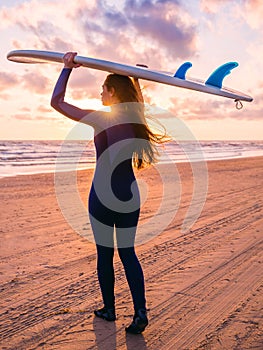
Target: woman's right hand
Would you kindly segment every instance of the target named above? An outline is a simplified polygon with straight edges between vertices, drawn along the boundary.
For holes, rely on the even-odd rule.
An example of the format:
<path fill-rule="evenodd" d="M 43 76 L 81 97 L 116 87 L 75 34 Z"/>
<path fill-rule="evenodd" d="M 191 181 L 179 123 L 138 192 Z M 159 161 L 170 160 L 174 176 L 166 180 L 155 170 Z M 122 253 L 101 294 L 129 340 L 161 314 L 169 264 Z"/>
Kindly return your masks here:
<path fill-rule="evenodd" d="M 76 52 L 68 52 L 63 56 L 64 68 L 68 68 L 72 69 L 73 68 L 77 68 L 81 66 L 81 64 L 78 64 L 74 62 L 74 59 L 77 54 Z"/>

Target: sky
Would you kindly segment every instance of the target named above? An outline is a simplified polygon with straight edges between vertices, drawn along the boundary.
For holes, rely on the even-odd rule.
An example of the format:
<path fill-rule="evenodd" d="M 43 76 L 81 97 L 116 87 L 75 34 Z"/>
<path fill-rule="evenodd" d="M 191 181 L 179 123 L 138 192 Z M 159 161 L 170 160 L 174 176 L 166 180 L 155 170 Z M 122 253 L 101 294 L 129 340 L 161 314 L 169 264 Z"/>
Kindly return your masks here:
<path fill-rule="evenodd" d="M 128 64 L 145 64 L 154 69 L 173 72 L 185 61 L 190 61 L 193 65 L 186 75 L 205 80 L 220 65 L 230 61 L 235 61 L 240 63 L 224 81 L 224 85 L 251 95 L 254 99 L 252 103 L 244 103 L 243 110 L 236 110 L 234 100 L 152 82 L 140 81 L 146 102 L 170 112 L 168 117 L 160 117 L 160 122 L 164 124 L 169 132 L 174 132 L 174 118 L 179 118 L 191 131 L 197 140 L 263 140 L 263 134 L 263 38 L 263 0 L 115 0 L 69 0 L 65 2 L 60 0 L 0 0 L 0 29 L 1 37 L 0 60 L 0 136 L 1 140 L 64 139 L 74 126 L 74 122 L 64 117 L 50 107 L 50 100 L 55 83 L 62 68 L 62 64 L 21 64 L 8 61 L 5 56 L 9 51 L 19 49 L 33 49 L 63 52 L 76 51 L 81 55 Z M 82 108 L 101 108 L 100 93 L 106 73 L 81 67 L 72 72 L 67 91 L 66 100 Z M 84 137 L 92 138 L 92 130 L 88 127 L 83 129 Z"/>

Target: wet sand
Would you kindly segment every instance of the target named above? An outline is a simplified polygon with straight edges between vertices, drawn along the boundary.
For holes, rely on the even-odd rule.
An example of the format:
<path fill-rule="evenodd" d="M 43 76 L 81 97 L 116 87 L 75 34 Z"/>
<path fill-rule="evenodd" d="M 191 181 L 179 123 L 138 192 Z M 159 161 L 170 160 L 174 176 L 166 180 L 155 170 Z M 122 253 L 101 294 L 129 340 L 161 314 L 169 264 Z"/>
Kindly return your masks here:
<path fill-rule="evenodd" d="M 74 231 L 62 214 L 55 195 L 53 174 L 26 175 L 0 179 L 1 193 L 0 308 L 0 349 L 64 349 L 98 349 L 102 350 L 125 349 L 153 350 L 166 349 L 180 350 L 189 349 L 263 349 L 262 284 L 263 267 L 262 262 L 263 218 L 263 157 L 208 162 L 209 186 L 202 213 L 191 229 L 184 234 L 180 229 L 192 198 L 193 186 L 193 174 L 188 164 L 177 164 L 181 187 L 180 204 L 172 220 L 163 231 L 135 248 L 144 269 L 150 325 L 141 336 L 125 335 L 125 327 L 130 323 L 133 313 L 131 298 L 122 267 L 117 254 L 115 256 L 117 322 L 110 323 L 94 317 L 93 310 L 102 305 L 96 274 L 96 254 L 94 244 Z M 152 168 L 139 172 L 139 178 L 145 179 L 149 187 L 148 198 L 142 207 L 141 218 L 138 235 L 145 229 L 143 225 L 154 215 L 156 226 L 167 221 L 167 212 L 156 214 L 163 193 L 159 175 Z M 93 171 L 87 170 L 78 173 L 78 189 L 85 208 Z M 171 194 L 175 192 L 175 183 L 167 176 L 167 185 Z M 169 174 L 169 165 L 162 165 L 162 172 Z M 64 182 L 63 192 L 69 190 Z M 87 222 L 86 233 L 91 231 Z"/>

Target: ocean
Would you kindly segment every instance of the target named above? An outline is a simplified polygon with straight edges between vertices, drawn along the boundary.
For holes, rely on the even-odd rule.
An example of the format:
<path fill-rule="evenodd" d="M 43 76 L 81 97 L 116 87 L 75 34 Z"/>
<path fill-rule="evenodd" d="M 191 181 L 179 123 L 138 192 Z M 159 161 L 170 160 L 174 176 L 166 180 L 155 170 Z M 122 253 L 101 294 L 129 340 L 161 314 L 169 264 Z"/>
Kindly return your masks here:
<path fill-rule="evenodd" d="M 92 141 L 44 141 L 0 141 L 0 177 L 52 172 L 56 171 L 56 163 L 63 164 L 63 171 L 68 170 L 94 168 L 95 164 L 95 149 Z M 204 141 L 196 142 L 190 141 L 179 142 L 171 141 L 160 148 L 160 163 L 194 161 L 203 160 L 207 161 L 225 159 L 258 156 L 263 156 L 263 141 Z"/>

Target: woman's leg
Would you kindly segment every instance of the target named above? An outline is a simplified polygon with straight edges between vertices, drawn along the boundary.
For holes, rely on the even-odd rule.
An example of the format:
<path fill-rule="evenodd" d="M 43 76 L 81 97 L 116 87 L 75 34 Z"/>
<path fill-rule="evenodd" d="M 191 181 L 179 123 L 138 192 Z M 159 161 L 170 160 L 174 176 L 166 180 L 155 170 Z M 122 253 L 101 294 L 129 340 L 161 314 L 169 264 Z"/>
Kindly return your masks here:
<path fill-rule="evenodd" d="M 139 210 L 128 214 L 122 214 L 118 215 L 116 225 L 116 236 L 119 255 L 125 270 L 126 277 L 129 285 L 132 296 L 135 311 L 132 323 L 126 328 L 126 332 L 137 334 L 142 333 L 148 324 L 148 321 L 146 307 L 145 288 L 143 271 L 134 249 L 135 238 L 139 214 Z"/>
<path fill-rule="evenodd" d="M 98 278 L 102 295 L 104 306 L 109 309 L 114 308 L 114 269 L 113 265 L 114 247 L 114 242 L 113 237 L 114 227 L 105 224 L 99 221 L 90 215 L 90 220 L 96 244 L 97 252 L 97 270 Z"/>
<path fill-rule="evenodd" d="M 124 248 L 118 248 L 118 252 L 124 268 L 127 280 L 131 293 L 133 301 L 135 313 L 140 309 L 146 309 L 145 288 L 144 281 L 144 277 L 141 265 L 136 255 L 134 247 L 128 247 Z"/>
<path fill-rule="evenodd" d="M 129 247 L 118 247 L 118 251 L 119 255 L 124 267 L 126 276 L 130 289 L 132 296 L 134 307 L 134 315 L 132 323 L 126 328 L 126 332 L 135 334 L 139 334 L 143 332 L 148 324 L 148 321 L 146 307 L 145 291 L 144 280 L 143 272 L 139 261 L 137 257 L 133 246 Z M 118 234 L 124 234 L 123 229 L 116 229 L 118 232 Z"/>
<path fill-rule="evenodd" d="M 108 321 L 116 321 L 115 307 L 114 284 L 114 277 L 113 258 L 114 254 L 113 239 L 113 227 L 107 226 L 99 223 L 95 220 L 91 219 L 92 227 L 96 242 L 97 254 L 97 271 L 104 307 L 100 309 L 94 311 L 95 315 Z M 107 245 L 102 245 L 99 243 L 107 243 Z"/>
<path fill-rule="evenodd" d="M 114 270 L 113 266 L 114 244 L 113 234 L 114 230 L 114 220 L 112 214 L 109 209 L 104 206 L 100 202 L 97 197 L 93 186 L 92 186 L 89 198 L 89 215 L 97 250 L 97 273 L 103 300 L 105 308 L 111 309 L 114 308 Z"/>
<path fill-rule="evenodd" d="M 114 309 L 115 302 L 114 291 L 114 271 L 113 264 L 114 248 L 110 247 L 100 246 L 102 245 L 96 245 L 97 249 L 97 270 L 99 283 L 105 308 L 110 309 Z"/>
<path fill-rule="evenodd" d="M 146 308 L 144 277 L 141 265 L 139 261 L 135 252 L 134 246 L 137 224 L 139 215 L 139 211 L 132 213 L 119 215 L 118 220 L 118 227 L 116 227 L 116 236 L 118 251 L 121 260 L 124 267 L 125 272 L 132 296 L 135 312 L 139 309 Z M 129 227 L 119 227 L 124 225 L 124 220 L 126 216 L 126 224 L 128 221 L 131 226 Z"/>

